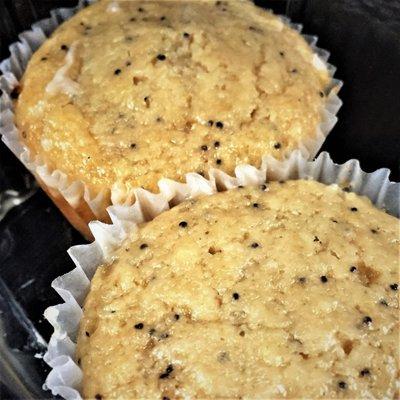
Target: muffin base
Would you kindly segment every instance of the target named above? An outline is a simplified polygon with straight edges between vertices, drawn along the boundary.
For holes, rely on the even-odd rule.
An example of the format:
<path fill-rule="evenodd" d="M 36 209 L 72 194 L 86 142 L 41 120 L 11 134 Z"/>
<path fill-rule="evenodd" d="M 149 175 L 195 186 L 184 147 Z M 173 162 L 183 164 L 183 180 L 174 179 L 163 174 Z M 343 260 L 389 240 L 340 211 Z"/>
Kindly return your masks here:
<path fill-rule="evenodd" d="M 88 223 L 96 218 L 95 214 L 91 210 L 86 202 L 82 199 L 73 207 L 69 204 L 63 195 L 57 190 L 53 189 L 48 186 L 41 180 L 39 176 L 35 175 L 35 177 L 38 183 L 43 190 L 45 192 L 74 228 L 80 232 L 88 241 L 92 241 L 94 238 L 89 228 Z"/>

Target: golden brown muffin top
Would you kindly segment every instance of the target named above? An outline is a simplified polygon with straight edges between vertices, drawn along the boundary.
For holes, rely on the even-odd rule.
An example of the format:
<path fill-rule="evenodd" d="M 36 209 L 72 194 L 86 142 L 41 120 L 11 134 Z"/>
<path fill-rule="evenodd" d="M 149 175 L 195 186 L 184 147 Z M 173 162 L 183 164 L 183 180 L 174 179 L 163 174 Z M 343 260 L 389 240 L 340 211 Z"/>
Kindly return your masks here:
<path fill-rule="evenodd" d="M 299 180 L 259 187 L 237 189 L 186 202 L 162 214 L 143 226 L 115 253 L 113 263 L 98 268 L 86 300 L 78 338 L 77 359 L 84 373 L 83 392 L 85 397 L 132 399 L 137 398 L 165 399 L 204 398 L 252 399 L 283 398 L 397 398 L 399 371 L 399 311 L 398 292 L 399 270 L 399 220 L 373 207 L 369 199 L 312 181 Z"/>
<path fill-rule="evenodd" d="M 59 27 L 32 57 L 21 83 L 22 92 L 16 106 L 16 121 L 24 141 L 33 152 L 40 155 L 50 167 L 62 170 L 72 179 L 80 179 L 96 192 L 120 183 L 128 189 L 141 186 L 155 191 L 159 178 L 166 177 L 181 180 L 186 172 L 206 172 L 211 167 L 218 167 L 231 174 L 238 163 L 250 163 L 259 167 L 263 155 L 269 154 L 279 158 L 299 147 L 305 140 L 314 138 L 326 100 L 324 92 L 330 80 L 326 69 L 317 64 L 309 46 L 299 34 L 282 23 L 280 19 L 246 1 L 237 0 L 224 2 L 202 1 L 101 1 L 83 10 Z"/>

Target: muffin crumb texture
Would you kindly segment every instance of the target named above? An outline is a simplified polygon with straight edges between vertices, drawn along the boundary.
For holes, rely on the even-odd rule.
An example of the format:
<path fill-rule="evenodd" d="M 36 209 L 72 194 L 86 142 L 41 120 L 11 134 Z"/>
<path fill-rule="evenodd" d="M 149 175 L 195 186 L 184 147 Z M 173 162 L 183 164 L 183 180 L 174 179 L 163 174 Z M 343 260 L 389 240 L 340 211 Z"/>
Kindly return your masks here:
<path fill-rule="evenodd" d="M 259 167 L 263 155 L 272 155 L 280 159 L 310 139 L 314 139 L 330 82 L 327 70 L 317 63 L 310 47 L 298 33 L 283 24 L 279 18 L 243 0 L 221 2 L 205 1 L 103 1 L 88 7 L 60 26 L 32 57 L 22 80 L 16 107 L 16 125 L 23 134 L 22 139 L 34 155 L 39 155 L 51 169 L 60 169 L 72 180 L 83 180 L 95 193 L 118 184 L 127 189 L 140 186 L 157 191 L 157 181 L 163 177 L 181 180 L 185 173 L 194 171 L 207 172 L 213 166 L 232 174 L 237 163 L 250 163 Z"/>
<path fill-rule="evenodd" d="M 160 215 L 140 228 L 114 255 L 112 263 L 99 267 L 92 282 L 78 336 L 77 358 L 84 373 L 83 395 L 88 398 L 150 398 L 154 399 L 215 398 L 244 399 L 289 398 L 398 398 L 399 358 L 399 220 L 372 206 L 368 199 L 342 190 L 337 186 L 328 186 L 312 181 L 298 180 L 237 189 L 188 201 Z"/>

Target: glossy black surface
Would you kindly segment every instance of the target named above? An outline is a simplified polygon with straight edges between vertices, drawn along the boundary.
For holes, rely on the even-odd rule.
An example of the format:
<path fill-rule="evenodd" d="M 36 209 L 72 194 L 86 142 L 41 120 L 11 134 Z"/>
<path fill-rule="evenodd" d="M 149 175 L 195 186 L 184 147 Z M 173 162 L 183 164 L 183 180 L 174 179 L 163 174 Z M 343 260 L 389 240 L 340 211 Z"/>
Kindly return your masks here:
<path fill-rule="evenodd" d="M 380 167 L 389 167 L 392 171 L 392 180 L 399 180 L 398 166 L 400 151 L 399 138 L 400 108 L 399 93 L 400 87 L 400 1 L 334 0 L 261 1 L 257 4 L 272 8 L 279 13 L 287 13 L 294 21 L 304 23 L 304 33 L 319 35 L 319 47 L 327 48 L 332 54 L 330 61 L 338 67 L 336 77 L 345 81 L 340 95 L 345 104 L 339 113 L 339 121 L 322 148 L 330 152 L 335 161 L 342 162 L 351 158 L 359 158 L 365 170 L 371 171 Z M 32 195 L 20 205 L 13 208 L 0 222 L 0 325 L 6 333 L 4 341 L 0 340 L 0 364 L 1 398 L 51 398 L 50 394 L 41 390 L 41 385 L 48 370 L 40 359 L 34 358 L 34 354 L 42 352 L 43 348 L 38 342 L 36 333 L 48 340 L 51 330 L 49 325 L 42 320 L 42 313 L 47 306 L 59 302 L 58 295 L 49 287 L 53 278 L 72 269 L 73 265 L 65 251 L 72 245 L 84 242 L 83 238 L 71 228 L 57 209 L 41 190 L 35 188 L 30 176 L 4 145 L 0 143 L 0 209 L 5 203 L 6 194 Z M 48 16 L 50 8 L 77 4 L 72 0 L 0 0 L 0 49 L 1 59 L 7 56 L 7 45 L 17 39 L 17 33 L 28 28 L 32 22 Z M 10 381 L 10 370 L 16 381 Z"/>
<path fill-rule="evenodd" d="M 399 99 L 400 81 L 400 1 L 373 1 L 369 0 L 355 1 L 342 0 L 326 1 L 314 1 L 307 2 L 302 18 L 307 31 L 314 32 L 320 37 L 319 44 L 331 52 L 331 61 L 338 69 L 336 76 L 345 82 L 340 94 L 344 104 L 339 113 L 339 121 L 321 150 L 329 151 L 336 162 L 344 162 L 350 158 L 358 158 L 364 170 L 370 172 L 383 166 L 392 169 L 392 180 L 399 181 L 400 131 L 400 103 Z"/>

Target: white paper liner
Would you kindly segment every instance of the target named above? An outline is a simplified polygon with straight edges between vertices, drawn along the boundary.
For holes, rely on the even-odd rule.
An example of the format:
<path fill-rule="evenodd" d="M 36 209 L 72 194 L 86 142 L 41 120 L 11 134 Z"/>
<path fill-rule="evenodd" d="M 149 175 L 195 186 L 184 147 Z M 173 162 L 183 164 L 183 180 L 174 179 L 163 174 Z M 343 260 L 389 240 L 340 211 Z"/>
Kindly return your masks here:
<path fill-rule="evenodd" d="M 78 365 L 74 363 L 75 341 L 82 312 L 81 308 L 90 286 L 90 281 L 98 266 L 110 260 L 112 253 L 138 228 L 138 224 L 150 220 L 174 204 L 201 195 L 209 195 L 223 189 L 244 186 L 258 185 L 270 180 L 311 179 L 327 184 L 335 184 L 359 194 L 367 196 L 378 208 L 383 208 L 393 216 L 399 217 L 400 209 L 400 183 L 389 182 L 389 169 L 380 169 L 372 173 L 363 172 L 357 160 L 351 160 L 341 165 L 334 164 L 328 153 L 324 152 L 314 161 L 308 161 L 302 156 L 300 151 L 296 151 L 286 161 L 279 161 L 271 157 L 264 158 L 262 167 L 257 169 L 249 165 L 238 166 L 233 177 L 214 169 L 209 180 L 195 173 L 186 174 L 186 183 L 182 184 L 171 180 L 164 179 L 159 182 L 161 194 L 154 194 L 141 189 L 136 191 L 137 201 L 132 206 L 109 206 L 108 211 L 113 222 L 109 225 L 96 221 L 89 224 L 96 241 L 90 244 L 71 247 L 68 252 L 76 266 L 74 270 L 53 280 L 52 286 L 65 302 L 49 308 L 45 311 L 45 318 L 54 326 L 54 332 L 50 340 L 44 359 L 52 368 L 47 378 L 45 386 L 55 395 L 59 395 L 67 399 L 81 399 L 79 392 L 82 373 Z"/>
<path fill-rule="evenodd" d="M 35 51 L 60 24 L 72 16 L 87 3 L 92 3 L 96 0 L 82 1 L 74 8 L 63 8 L 52 10 L 50 18 L 42 20 L 32 25 L 32 29 L 19 34 L 19 41 L 10 46 L 10 57 L 0 63 L 0 70 L 3 74 L 0 78 L 0 88 L 3 92 L 0 101 L 0 132 L 3 141 L 25 166 L 46 185 L 54 197 L 61 195 L 74 210 L 84 202 L 97 218 L 101 219 L 104 215 L 105 204 L 132 204 L 134 198 L 133 191 L 129 192 L 124 188 L 117 185 L 111 188 L 111 199 L 106 198 L 106 192 L 94 193 L 81 181 L 72 181 L 63 171 L 50 169 L 41 157 L 32 155 L 29 150 L 20 139 L 20 135 L 14 123 L 14 109 L 10 94 L 17 87 L 30 58 Z M 317 36 L 302 35 L 315 53 L 313 63 L 317 69 L 326 68 L 332 79 L 327 95 L 325 107 L 322 111 L 322 121 L 316 130 L 314 137 L 304 141 L 299 148 L 304 157 L 311 159 L 315 156 L 329 133 L 337 121 L 336 114 L 342 103 L 337 94 L 342 85 L 341 81 L 333 78 L 336 68 L 327 62 L 330 53 L 316 46 Z M 301 34 L 302 24 L 292 24 L 287 17 L 281 16 L 282 21 Z"/>

